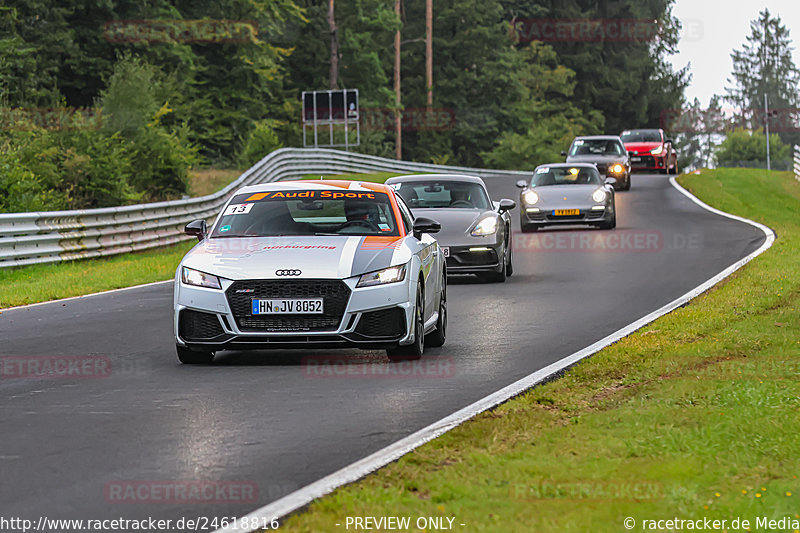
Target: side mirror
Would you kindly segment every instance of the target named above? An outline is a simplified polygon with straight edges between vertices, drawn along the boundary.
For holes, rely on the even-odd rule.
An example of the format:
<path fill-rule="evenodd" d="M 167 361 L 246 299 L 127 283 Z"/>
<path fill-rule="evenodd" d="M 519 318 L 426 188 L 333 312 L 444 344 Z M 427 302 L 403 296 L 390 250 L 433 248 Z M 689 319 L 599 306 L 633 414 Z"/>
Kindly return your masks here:
<path fill-rule="evenodd" d="M 414 236 L 419 240 L 423 233 L 431 234 L 439 232 L 441 229 L 441 223 L 425 217 L 418 217 L 414 220 L 413 229 Z"/>
<path fill-rule="evenodd" d="M 516 207 L 516 202 L 510 199 L 501 199 L 499 203 L 499 212 L 501 213 L 506 212 L 512 210 Z"/>
<path fill-rule="evenodd" d="M 605 180 L 605 184 L 610 185 L 612 186 L 616 184 L 617 181 L 616 178 L 611 177 L 607 177 Z"/>
<path fill-rule="evenodd" d="M 516 182 L 516 187 L 522 189 L 526 188 L 528 186 L 528 182 L 525 180 L 520 180 Z"/>
<path fill-rule="evenodd" d="M 628 156 L 631 157 L 635 155 L 634 152 L 630 151 L 627 151 Z"/>
<path fill-rule="evenodd" d="M 673 140 L 671 139 L 667 139 L 663 142 L 666 144 L 673 144 Z"/>
<path fill-rule="evenodd" d="M 561 157 L 562 156 L 566 157 L 567 156 L 567 152 L 565 151 L 561 151 L 560 155 L 561 153 Z"/>
<path fill-rule="evenodd" d="M 205 219 L 201 219 L 190 222 L 186 225 L 184 229 L 185 234 L 197 237 L 198 241 L 203 241 L 207 234 L 207 225 Z"/>

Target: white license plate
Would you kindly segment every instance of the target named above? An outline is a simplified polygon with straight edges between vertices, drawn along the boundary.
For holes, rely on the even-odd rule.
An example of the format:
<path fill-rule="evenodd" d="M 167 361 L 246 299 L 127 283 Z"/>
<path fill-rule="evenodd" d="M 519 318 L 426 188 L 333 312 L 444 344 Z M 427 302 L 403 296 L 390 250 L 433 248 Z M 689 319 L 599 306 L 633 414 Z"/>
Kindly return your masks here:
<path fill-rule="evenodd" d="M 442 253 L 444 257 L 450 257 L 450 251 L 449 247 L 441 247 Z"/>
<path fill-rule="evenodd" d="M 252 305 L 251 310 L 253 315 L 278 314 L 323 314 L 323 299 L 319 299 L 252 299 Z"/>
<path fill-rule="evenodd" d="M 640 157 L 634 157 L 630 159 L 632 160 L 630 161 L 635 162 L 639 162 L 643 159 Z"/>

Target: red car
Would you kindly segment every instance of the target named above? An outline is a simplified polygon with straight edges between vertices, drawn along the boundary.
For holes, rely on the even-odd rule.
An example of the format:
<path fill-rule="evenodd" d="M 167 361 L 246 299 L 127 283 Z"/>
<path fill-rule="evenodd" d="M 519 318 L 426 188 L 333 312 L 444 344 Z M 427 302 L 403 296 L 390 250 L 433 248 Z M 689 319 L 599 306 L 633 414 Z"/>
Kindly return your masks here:
<path fill-rule="evenodd" d="M 634 129 L 622 131 L 620 137 L 629 153 L 632 169 L 636 171 L 657 171 L 663 173 L 678 174 L 677 153 L 673 146 L 673 141 L 666 138 L 663 129 Z"/>

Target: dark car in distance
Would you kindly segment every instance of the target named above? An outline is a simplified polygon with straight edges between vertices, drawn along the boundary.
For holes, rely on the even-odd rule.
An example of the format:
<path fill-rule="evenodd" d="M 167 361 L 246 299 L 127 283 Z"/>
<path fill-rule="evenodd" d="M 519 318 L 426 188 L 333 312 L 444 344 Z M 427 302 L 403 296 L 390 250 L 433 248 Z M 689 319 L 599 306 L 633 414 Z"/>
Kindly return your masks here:
<path fill-rule="evenodd" d="M 628 153 L 622 141 L 619 136 L 603 135 L 579 136 L 573 140 L 568 151 L 561 154 L 566 156 L 566 162 L 571 164 L 584 163 L 594 163 L 601 175 L 614 178 L 616 182 L 614 186 L 615 190 L 629 190 L 631 186 L 631 164 Z"/>

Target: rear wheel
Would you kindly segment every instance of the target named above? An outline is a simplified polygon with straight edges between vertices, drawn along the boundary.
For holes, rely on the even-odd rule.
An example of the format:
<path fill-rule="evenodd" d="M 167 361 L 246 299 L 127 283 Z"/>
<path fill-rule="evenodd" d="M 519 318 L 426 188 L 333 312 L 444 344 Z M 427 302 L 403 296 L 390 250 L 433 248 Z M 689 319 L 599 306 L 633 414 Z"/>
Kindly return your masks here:
<path fill-rule="evenodd" d="M 214 356 L 214 352 L 208 351 L 195 351 L 189 348 L 178 345 L 176 345 L 177 356 L 180 362 L 184 364 L 210 364 L 213 360 Z"/>
<path fill-rule="evenodd" d="M 425 336 L 424 340 L 425 346 L 434 347 L 440 347 L 444 345 L 446 340 L 447 314 L 446 275 L 443 275 L 441 292 L 440 296 L 439 313 L 435 331 Z"/>
<path fill-rule="evenodd" d="M 399 346 L 395 348 L 387 350 L 387 355 L 391 361 L 417 360 L 420 359 L 424 350 L 424 296 L 421 283 L 417 285 L 417 292 L 414 313 L 414 320 L 413 324 L 414 330 L 414 340 L 412 344 L 404 346 Z"/>

